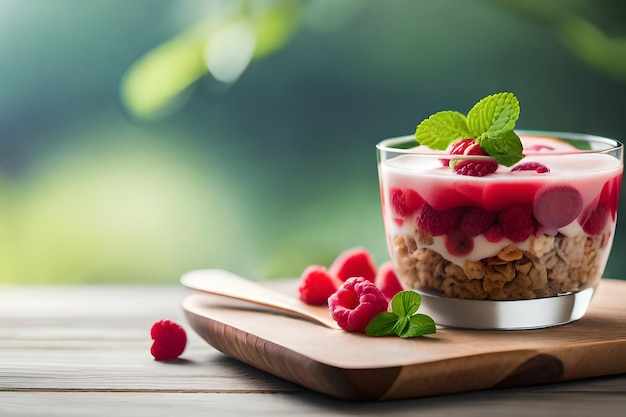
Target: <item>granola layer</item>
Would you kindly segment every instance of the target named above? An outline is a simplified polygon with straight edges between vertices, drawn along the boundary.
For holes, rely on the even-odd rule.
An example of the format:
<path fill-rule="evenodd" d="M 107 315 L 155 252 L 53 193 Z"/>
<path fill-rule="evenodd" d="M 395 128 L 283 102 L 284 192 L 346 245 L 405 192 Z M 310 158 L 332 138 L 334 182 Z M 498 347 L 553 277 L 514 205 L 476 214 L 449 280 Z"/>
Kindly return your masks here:
<path fill-rule="evenodd" d="M 531 251 L 522 250 L 512 244 L 501 249 L 495 256 L 475 261 L 466 260 L 463 265 L 458 265 L 445 259 L 437 252 L 416 242 L 413 236 L 395 236 L 394 243 L 397 276 L 404 287 L 456 298 L 487 300 L 510 300 L 529 299 L 554 296 L 563 293 L 580 291 L 596 284 L 601 277 L 602 258 L 607 241 L 601 236 L 590 236 L 583 232 L 571 238 L 560 233 L 553 237 L 543 235 L 533 240 Z M 419 236 L 420 243 L 425 240 L 423 236 Z"/>

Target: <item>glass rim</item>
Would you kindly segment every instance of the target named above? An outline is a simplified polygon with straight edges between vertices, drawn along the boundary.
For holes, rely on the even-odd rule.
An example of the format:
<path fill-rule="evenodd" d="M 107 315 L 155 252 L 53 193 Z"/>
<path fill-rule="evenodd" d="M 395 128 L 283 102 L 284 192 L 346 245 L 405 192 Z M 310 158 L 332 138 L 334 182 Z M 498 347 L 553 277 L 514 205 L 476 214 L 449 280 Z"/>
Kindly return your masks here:
<path fill-rule="evenodd" d="M 532 136 L 581 141 L 585 141 L 604 144 L 607 147 L 600 149 L 591 149 L 585 150 L 581 149 L 562 151 L 555 151 L 548 153 L 551 155 L 570 155 L 580 153 L 604 153 L 622 150 L 624 146 L 619 140 L 602 136 L 584 133 L 565 132 L 559 131 L 525 130 L 514 130 L 520 136 Z M 377 151 L 391 152 L 399 154 L 408 154 L 430 156 L 441 156 L 441 154 L 446 154 L 446 150 L 434 150 L 430 149 L 426 152 L 417 151 L 413 148 L 394 147 L 394 145 L 407 144 L 415 140 L 414 135 L 405 135 L 385 139 L 376 144 Z M 534 155 L 540 156 L 543 154 L 539 153 Z"/>

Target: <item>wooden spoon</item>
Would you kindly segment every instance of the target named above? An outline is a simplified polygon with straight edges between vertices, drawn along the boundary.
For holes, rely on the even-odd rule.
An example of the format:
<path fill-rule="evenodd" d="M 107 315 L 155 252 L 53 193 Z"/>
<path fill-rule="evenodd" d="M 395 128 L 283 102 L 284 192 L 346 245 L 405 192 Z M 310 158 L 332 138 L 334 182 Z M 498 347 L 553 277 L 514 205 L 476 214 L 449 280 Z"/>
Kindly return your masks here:
<path fill-rule="evenodd" d="M 339 329 L 337 323 L 331 318 L 327 307 L 311 306 L 295 298 L 273 290 L 224 270 L 213 269 L 196 270 L 185 273 L 179 280 L 186 287 L 197 291 L 244 301 L 295 315 L 334 329 Z"/>

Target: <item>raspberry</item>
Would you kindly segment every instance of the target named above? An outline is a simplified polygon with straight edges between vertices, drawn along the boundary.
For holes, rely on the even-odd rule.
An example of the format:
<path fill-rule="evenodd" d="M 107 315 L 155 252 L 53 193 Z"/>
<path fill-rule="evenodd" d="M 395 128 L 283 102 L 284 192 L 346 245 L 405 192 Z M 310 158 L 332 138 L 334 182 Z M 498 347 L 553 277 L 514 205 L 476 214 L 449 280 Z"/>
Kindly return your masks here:
<path fill-rule="evenodd" d="M 620 190 L 621 186 L 622 178 L 621 174 L 607 181 L 604 185 L 602 189 L 599 201 L 599 204 L 607 206 L 609 208 L 612 218 L 615 219 L 618 207 Z"/>
<path fill-rule="evenodd" d="M 534 231 L 534 223 L 532 215 L 532 210 L 530 206 L 522 205 L 517 205 L 501 212 L 498 217 L 502 230 L 504 236 L 509 239 L 515 242 L 520 242 L 526 240 Z"/>
<path fill-rule="evenodd" d="M 480 155 L 485 156 L 489 155 L 487 153 L 480 145 L 476 143 L 472 143 L 464 149 L 463 154 L 466 155 Z"/>
<path fill-rule="evenodd" d="M 583 207 L 583 199 L 581 193 L 573 187 L 569 186 L 555 186 L 542 188 L 536 195 L 533 204 L 533 210 L 534 216 L 537 220 L 546 230 L 550 234 L 555 233 L 558 229 L 567 225 L 573 221 L 581 214 Z"/>
<path fill-rule="evenodd" d="M 476 144 L 476 140 L 472 138 L 458 140 L 454 142 L 448 146 L 447 153 L 454 155 L 467 155 L 468 148 L 473 148 L 473 152 L 476 152 L 477 152 L 476 147 L 484 153 L 478 153 L 479 154 L 486 155 L 480 146 Z M 440 159 L 440 160 L 444 166 L 449 166 L 451 159 Z M 476 155 L 477 153 L 471 153 Z"/>
<path fill-rule="evenodd" d="M 581 217 L 585 218 L 582 224 L 583 229 L 587 234 L 592 235 L 598 235 L 602 233 L 605 227 L 609 217 L 610 211 L 606 206 L 598 206 L 591 210 L 586 210 L 586 213 Z"/>
<path fill-rule="evenodd" d="M 451 165 L 454 172 L 461 175 L 479 177 L 485 176 L 493 173 L 498 169 L 498 164 L 495 159 L 489 158 L 483 158 L 485 159 L 473 160 L 468 159 L 462 160 L 457 160 L 452 162 Z"/>
<path fill-rule="evenodd" d="M 417 227 L 427 232 L 432 236 L 440 236 L 448 233 L 455 229 L 458 223 L 463 210 L 459 207 L 443 210 L 436 210 L 426 202 L 418 211 L 417 220 Z"/>
<path fill-rule="evenodd" d="M 484 233 L 492 224 L 496 220 L 497 216 L 496 212 L 489 211 L 482 208 L 474 207 L 469 207 L 462 216 L 460 222 L 460 229 L 468 235 L 474 237 Z"/>
<path fill-rule="evenodd" d="M 387 261 L 381 265 L 378 269 L 377 275 L 375 281 L 376 286 L 380 289 L 385 296 L 388 302 L 392 299 L 394 295 L 403 290 L 403 289 L 398 279 L 393 267 L 393 263 L 391 261 Z"/>
<path fill-rule="evenodd" d="M 454 155 L 461 155 L 465 154 L 466 149 L 476 144 L 476 140 L 472 138 L 467 138 L 469 139 L 464 139 L 458 140 L 452 143 L 449 148 L 448 153 Z"/>
<path fill-rule="evenodd" d="M 449 253 L 456 256 L 463 256 L 467 255 L 473 251 L 474 245 L 473 238 L 462 231 L 457 229 L 446 235 L 444 237 L 445 246 Z"/>
<path fill-rule="evenodd" d="M 299 288 L 298 288 L 300 300 L 311 305 L 327 305 L 328 297 L 331 295 L 338 289 L 338 282 L 328 272 L 324 266 L 312 265 L 305 269 L 301 276 Z"/>
<path fill-rule="evenodd" d="M 151 328 L 150 333 L 151 337 L 154 341 L 151 347 L 150 351 L 155 360 L 162 361 L 176 359 L 182 354 L 186 346 L 187 338 L 185 330 L 178 324 L 170 320 L 164 319 L 154 323 Z"/>
<path fill-rule="evenodd" d="M 494 224 L 493 224 L 485 231 L 484 235 L 486 239 L 490 242 L 495 243 L 500 241 L 503 237 L 503 230 L 501 225 L 497 223 Z"/>
<path fill-rule="evenodd" d="M 390 193 L 391 197 L 391 202 L 395 212 L 400 216 L 407 217 L 413 214 L 423 203 L 423 198 L 414 190 L 410 188 L 400 189 L 402 188 L 393 188 Z"/>
<path fill-rule="evenodd" d="M 548 167 L 541 163 L 537 162 L 525 162 L 515 166 L 510 170 L 513 171 L 534 171 L 537 173 L 548 173 L 551 171 Z"/>
<path fill-rule="evenodd" d="M 334 294 L 329 297 L 329 307 L 332 318 L 338 323 L 339 327 L 348 332 L 363 332 L 371 320 L 380 312 L 387 311 L 388 303 L 382 291 L 372 282 L 362 277 L 352 277 L 345 281 Z"/>
<path fill-rule="evenodd" d="M 347 250 L 341 253 L 330 266 L 329 273 L 341 281 L 345 281 L 349 278 L 354 277 L 362 277 L 370 281 L 374 282 L 376 275 L 376 266 L 370 253 L 362 247 L 355 247 Z"/>

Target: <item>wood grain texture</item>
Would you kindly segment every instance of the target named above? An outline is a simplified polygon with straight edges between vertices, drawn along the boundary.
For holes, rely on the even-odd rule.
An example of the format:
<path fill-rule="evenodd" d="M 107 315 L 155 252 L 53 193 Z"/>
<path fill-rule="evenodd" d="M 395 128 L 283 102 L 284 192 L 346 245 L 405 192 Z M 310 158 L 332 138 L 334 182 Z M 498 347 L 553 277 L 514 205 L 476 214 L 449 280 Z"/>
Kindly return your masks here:
<path fill-rule="evenodd" d="M 353 402 L 340 400 L 310 391 L 294 393 L 274 393 L 252 392 L 248 393 L 156 392 L 18 392 L 11 393 L 0 392 L 0 412 L 3 417 L 82 417 L 139 416 L 154 417 L 183 415 L 187 417 L 199 417 L 216 416 L 222 417 L 261 416 L 409 416 L 433 417 L 468 416 L 493 417 L 562 417 L 587 417 L 591 416 L 622 417 L 624 410 L 624 391 L 618 392 L 613 388 L 619 380 L 607 377 L 609 384 L 599 385 L 593 390 L 587 389 L 594 382 L 561 384 L 562 391 L 532 388 L 500 391 L 486 391 L 411 400 L 378 402 Z"/>
<path fill-rule="evenodd" d="M 329 395 L 352 400 L 382 400 L 412 398 L 487 389 L 539 384 L 626 373 L 626 304 L 622 302 L 626 295 L 626 282 L 605 279 L 600 287 L 589 312 L 583 319 L 570 324 L 546 329 L 519 331 L 477 331 L 440 328 L 436 335 L 409 340 L 391 337 L 375 338 L 325 328 L 311 323 L 277 314 L 259 313 L 259 309 L 225 302 L 221 299 L 199 294 L 188 297 L 183 304 L 191 327 L 210 344 L 219 350 L 248 364 L 298 384 Z"/>
<path fill-rule="evenodd" d="M 626 408 L 626 375 L 590 379 L 520 388 L 509 388 L 399 401 L 371 402 L 349 402 L 312 391 L 262 371 L 222 354 L 196 335 L 186 323 L 179 303 L 190 293 L 178 287 L 118 286 L 0 286 L 0 417 L 148 416 L 155 417 L 187 416 L 256 416 L 305 415 L 328 416 L 354 415 L 365 416 L 411 416 L 440 417 L 454 415 L 472 415 L 484 417 L 559 416 L 580 417 L 592 415 L 622 417 Z M 151 341 L 148 332 L 150 324 L 161 317 L 178 320 L 188 330 L 189 344 L 180 360 L 169 363 L 153 361 L 148 352 Z M 293 289 L 293 281 L 271 284 Z"/>

